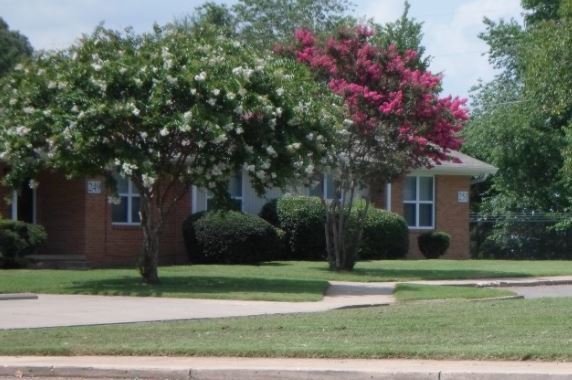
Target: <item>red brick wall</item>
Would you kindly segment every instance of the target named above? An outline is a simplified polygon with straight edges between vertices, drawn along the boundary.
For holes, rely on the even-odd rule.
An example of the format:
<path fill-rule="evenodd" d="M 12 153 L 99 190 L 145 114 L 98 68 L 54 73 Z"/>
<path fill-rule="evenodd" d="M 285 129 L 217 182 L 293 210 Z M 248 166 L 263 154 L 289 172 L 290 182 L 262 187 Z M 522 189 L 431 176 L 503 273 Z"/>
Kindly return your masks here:
<path fill-rule="evenodd" d="M 451 236 L 451 245 L 447 253 L 443 258 L 450 259 L 464 259 L 469 258 L 469 203 L 459 203 L 457 200 L 458 191 L 469 191 L 471 178 L 468 176 L 435 176 L 435 191 L 436 195 L 435 204 L 435 229 L 449 233 Z M 403 216 L 403 177 L 393 180 L 392 185 L 391 210 Z M 417 238 L 419 234 L 428 231 L 410 229 L 410 245 L 407 257 L 413 259 L 424 258 L 418 249 Z M 372 194 L 374 203 L 378 207 L 385 207 L 386 200 L 383 192 L 379 191 Z"/>
<path fill-rule="evenodd" d="M 86 255 L 89 261 L 95 265 L 136 265 L 141 250 L 143 236 L 140 226 L 121 225 L 113 224 L 111 220 L 111 211 L 112 207 L 107 200 L 110 193 L 104 190 L 101 194 L 85 194 L 87 212 L 85 216 L 86 230 Z M 187 262 L 181 228 L 183 220 L 189 215 L 191 207 L 191 196 L 190 191 L 177 205 L 165 223 L 161 240 L 160 263 L 165 264 L 183 263 Z"/>
<path fill-rule="evenodd" d="M 67 180 L 61 173 L 45 172 L 38 177 L 39 184 L 36 195 L 36 207 L 37 223 L 44 226 L 48 235 L 48 240 L 39 253 L 54 255 L 80 255 L 84 254 L 85 225 L 84 221 L 85 205 L 83 180 Z"/>

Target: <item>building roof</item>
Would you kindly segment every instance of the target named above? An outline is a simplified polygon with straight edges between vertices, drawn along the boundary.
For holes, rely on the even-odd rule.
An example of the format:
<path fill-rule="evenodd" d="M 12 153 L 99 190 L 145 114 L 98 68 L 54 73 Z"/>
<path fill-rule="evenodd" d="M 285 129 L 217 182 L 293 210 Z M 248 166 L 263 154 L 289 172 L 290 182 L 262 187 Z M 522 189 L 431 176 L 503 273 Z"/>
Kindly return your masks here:
<path fill-rule="evenodd" d="M 411 172 L 412 175 L 418 174 L 429 173 L 435 175 L 461 175 L 478 176 L 494 174 L 499 170 L 492 165 L 457 151 L 450 151 L 450 155 L 461 162 L 445 161 L 441 162 L 441 164 L 436 164 L 430 168 L 420 168 Z"/>

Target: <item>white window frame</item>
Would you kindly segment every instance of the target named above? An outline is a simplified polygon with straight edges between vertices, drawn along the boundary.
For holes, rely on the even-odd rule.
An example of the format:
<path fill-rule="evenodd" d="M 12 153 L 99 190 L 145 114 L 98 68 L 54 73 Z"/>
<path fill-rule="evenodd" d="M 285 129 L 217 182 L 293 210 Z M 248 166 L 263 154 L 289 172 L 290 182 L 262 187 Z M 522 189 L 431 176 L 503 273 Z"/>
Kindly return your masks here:
<path fill-rule="evenodd" d="M 322 197 L 326 200 L 330 201 L 334 199 L 335 198 L 329 198 L 327 197 L 329 188 L 328 187 L 328 181 L 331 177 L 331 175 L 327 174 L 322 174 L 321 177 L 322 183 L 322 187 L 321 191 L 322 193 L 320 197 Z M 308 188 L 308 194 L 311 194 L 313 187 L 309 187 L 311 188 Z M 333 192 L 335 195 L 335 187 Z"/>
<path fill-rule="evenodd" d="M 436 205 L 435 198 L 436 200 L 435 183 L 435 176 L 429 175 L 418 175 L 414 176 L 408 176 L 404 178 L 415 178 L 416 186 L 416 200 L 407 200 L 403 199 L 403 205 L 409 204 L 415 206 L 415 210 L 416 216 L 415 215 L 416 224 L 412 226 L 408 224 L 408 228 L 414 230 L 431 230 L 435 229 Z M 426 201 L 420 200 L 420 178 L 432 178 L 432 201 Z M 419 226 L 420 217 L 420 205 L 427 204 L 432 206 L 432 215 L 431 226 Z M 404 186 L 403 193 L 405 193 L 406 180 L 404 182 Z"/>
<path fill-rule="evenodd" d="M 232 200 L 240 200 L 240 211 L 243 212 L 244 208 L 244 202 L 245 186 L 244 173 L 241 171 L 236 172 L 233 176 L 238 176 L 236 175 L 240 174 L 240 178 L 241 184 L 240 182 L 242 196 L 233 196 L 231 192 L 230 191 L 230 177 L 229 180 L 228 186 L 227 190 L 230 196 L 231 201 Z M 204 204 L 204 210 L 208 212 L 208 201 L 213 198 L 213 196 L 211 192 L 207 190 L 206 189 L 206 194 Z"/>
<path fill-rule="evenodd" d="M 122 193 L 118 192 L 117 194 L 119 198 L 127 197 L 127 221 L 123 222 L 117 222 L 113 221 L 113 213 L 111 213 L 112 225 L 125 226 L 140 226 L 142 222 L 135 222 L 132 220 L 133 212 L 132 214 L 133 208 L 133 198 L 140 198 L 140 194 L 134 192 L 133 190 L 135 186 L 131 180 L 131 179 L 127 178 L 127 193 Z"/>
<path fill-rule="evenodd" d="M 11 220 L 16 221 L 18 220 L 18 214 L 19 208 L 18 210 L 19 205 L 18 198 L 19 197 L 18 190 L 12 190 L 11 205 Z M 37 192 L 36 188 L 31 189 L 33 193 L 32 206 L 32 223 L 37 225 Z"/>

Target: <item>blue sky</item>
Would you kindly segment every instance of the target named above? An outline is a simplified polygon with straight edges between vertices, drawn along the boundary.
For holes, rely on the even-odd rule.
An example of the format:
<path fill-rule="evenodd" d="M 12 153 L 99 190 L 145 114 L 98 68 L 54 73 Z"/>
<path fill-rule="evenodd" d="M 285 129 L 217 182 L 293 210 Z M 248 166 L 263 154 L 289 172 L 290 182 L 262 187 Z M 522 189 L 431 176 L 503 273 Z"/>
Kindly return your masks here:
<path fill-rule="evenodd" d="M 109 27 L 122 29 L 130 25 L 137 31 L 149 30 L 155 22 L 162 24 L 192 12 L 204 0 L 0 0 L 0 15 L 10 26 L 28 36 L 35 49 L 49 49 L 66 47 L 83 33 L 90 33 L 101 20 Z M 411 13 L 417 19 L 424 22 L 424 42 L 428 54 L 434 57 L 431 67 L 431 71 L 444 73 L 444 93 L 467 97 L 470 88 L 480 79 L 489 80 L 495 75 L 484 54 L 487 50 L 486 45 L 476 37 L 484 29 L 482 21 L 485 16 L 494 19 L 515 17 L 519 20 L 521 11 L 519 0 L 409 0 L 412 6 Z M 403 9 L 403 0 L 353 0 L 356 5 L 355 15 L 359 17 L 365 15 L 381 23 L 393 20 L 400 16 Z M 235 0 L 225 0 L 227 4 Z"/>

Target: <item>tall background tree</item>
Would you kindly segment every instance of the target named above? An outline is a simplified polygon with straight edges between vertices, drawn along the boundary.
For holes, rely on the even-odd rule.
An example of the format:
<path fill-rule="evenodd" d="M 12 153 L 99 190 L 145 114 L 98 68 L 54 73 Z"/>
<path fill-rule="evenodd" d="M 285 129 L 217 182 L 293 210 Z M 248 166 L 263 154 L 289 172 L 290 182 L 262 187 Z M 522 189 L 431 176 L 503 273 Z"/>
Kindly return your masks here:
<path fill-rule="evenodd" d="M 10 30 L 8 25 L 0 16 L 0 77 L 7 73 L 11 69 L 24 57 L 30 57 L 33 51 L 28 39 L 17 31 Z"/>
<path fill-rule="evenodd" d="M 465 150 L 475 156 L 491 162 L 500 169 L 483 196 L 480 210 L 503 218 L 511 214 L 532 215 L 536 213 L 561 213 L 569 210 L 572 191 L 569 167 L 572 109 L 572 35 L 569 0 L 523 0 L 524 18 L 523 25 L 514 20 L 495 22 L 485 19 L 486 31 L 480 36 L 489 46 L 489 60 L 500 71 L 493 81 L 479 84 L 474 92 L 472 120 L 465 132 L 466 141 Z M 518 236 L 505 227 L 513 225 L 499 223 L 497 238 L 508 241 L 508 236 Z M 522 241 L 516 248 L 511 248 L 515 255 L 527 253 Z M 535 234 L 549 233 L 548 227 L 535 230 Z M 533 233 L 528 230 L 531 236 L 526 238 L 529 242 Z"/>

